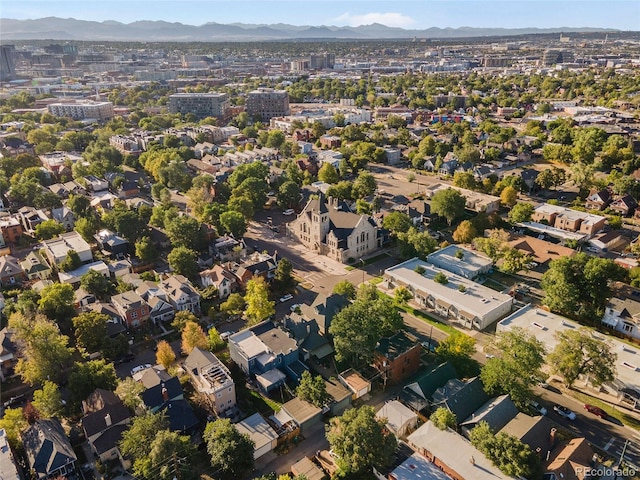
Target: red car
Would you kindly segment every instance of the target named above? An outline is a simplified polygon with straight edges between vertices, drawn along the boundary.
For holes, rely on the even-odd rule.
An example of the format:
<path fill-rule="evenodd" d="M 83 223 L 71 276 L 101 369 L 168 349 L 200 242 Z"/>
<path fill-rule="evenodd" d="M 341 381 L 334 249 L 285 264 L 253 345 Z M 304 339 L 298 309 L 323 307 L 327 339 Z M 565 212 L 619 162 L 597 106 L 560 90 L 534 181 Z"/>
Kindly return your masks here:
<path fill-rule="evenodd" d="M 607 417 L 607 413 L 605 411 L 598 407 L 592 405 L 586 404 L 585 403 L 584 407 L 587 411 L 601 418 L 603 418 Z"/>

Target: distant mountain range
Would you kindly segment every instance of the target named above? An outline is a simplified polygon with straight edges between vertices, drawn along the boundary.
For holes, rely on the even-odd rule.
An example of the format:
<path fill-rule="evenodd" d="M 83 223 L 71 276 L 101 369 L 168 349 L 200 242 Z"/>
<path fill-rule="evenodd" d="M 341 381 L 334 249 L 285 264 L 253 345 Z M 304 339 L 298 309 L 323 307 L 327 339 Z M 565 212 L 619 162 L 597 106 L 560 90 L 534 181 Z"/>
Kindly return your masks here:
<path fill-rule="evenodd" d="M 516 35 L 569 32 L 605 32 L 613 29 L 589 28 L 479 28 L 468 27 L 452 28 L 442 28 L 434 27 L 422 30 L 409 30 L 376 24 L 353 27 L 319 26 L 297 26 L 285 24 L 230 24 L 208 23 L 198 26 L 160 21 L 139 21 L 127 24 L 114 21 L 97 22 L 53 17 L 32 20 L 0 19 L 0 38 L 3 42 L 14 40 L 66 40 L 89 41 L 157 41 L 191 42 L 254 41 L 308 39 L 362 39 L 443 38 L 455 38 Z"/>

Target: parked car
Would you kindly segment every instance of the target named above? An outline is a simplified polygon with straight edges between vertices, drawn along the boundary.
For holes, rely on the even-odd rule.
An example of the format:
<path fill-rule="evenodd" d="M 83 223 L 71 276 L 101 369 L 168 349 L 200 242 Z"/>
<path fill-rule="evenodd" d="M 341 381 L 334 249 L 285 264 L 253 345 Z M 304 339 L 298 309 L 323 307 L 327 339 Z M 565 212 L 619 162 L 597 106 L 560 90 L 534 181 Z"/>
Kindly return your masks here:
<path fill-rule="evenodd" d="M 236 332 L 230 331 L 225 331 L 227 332 L 223 332 L 220 334 L 220 338 L 224 341 L 227 341 L 229 337 L 235 333 Z"/>
<path fill-rule="evenodd" d="M 295 210 L 293 209 L 287 209 L 283 211 L 283 215 L 288 216 L 294 215 L 295 214 Z"/>
<path fill-rule="evenodd" d="M 294 298 L 292 294 L 287 294 L 285 295 L 278 300 L 282 303 L 284 303 Z"/>
<path fill-rule="evenodd" d="M 576 418 L 576 414 L 568 408 L 561 405 L 554 405 L 553 410 L 559 415 L 569 420 L 575 420 Z"/>
<path fill-rule="evenodd" d="M 535 412 L 543 416 L 547 414 L 547 409 L 536 401 L 532 400 L 529 400 L 528 403 L 529 407 Z"/>
<path fill-rule="evenodd" d="M 607 417 L 607 413 L 605 411 L 598 407 L 593 405 L 587 404 L 585 404 L 584 407 L 588 412 L 593 414 L 603 419 Z"/>
<path fill-rule="evenodd" d="M 432 342 L 427 342 L 429 341 L 425 342 L 422 342 L 421 345 L 424 348 L 430 353 L 435 353 L 436 351 L 437 345 L 436 345 Z"/>
<path fill-rule="evenodd" d="M 6 401 L 4 402 L 3 407 L 6 408 L 17 406 L 19 406 L 25 403 L 26 399 L 25 394 L 19 394 L 21 395 L 13 396 Z"/>
<path fill-rule="evenodd" d="M 117 365 L 116 366 L 131 362 L 135 359 L 135 355 L 132 353 L 128 353 L 114 360 L 114 365 Z"/>
<path fill-rule="evenodd" d="M 599 254 L 601 251 L 599 248 L 591 246 L 587 246 L 585 250 L 591 253 Z"/>
<path fill-rule="evenodd" d="M 290 311 L 293 312 L 299 311 L 301 304 L 294 304 L 290 306 Z"/>
<path fill-rule="evenodd" d="M 142 364 L 144 365 L 139 365 L 133 368 L 130 373 L 131 373 L 131 376 L 135 375 L 137 373 L 152 367 L 152 365 L 148 364 Z"/>

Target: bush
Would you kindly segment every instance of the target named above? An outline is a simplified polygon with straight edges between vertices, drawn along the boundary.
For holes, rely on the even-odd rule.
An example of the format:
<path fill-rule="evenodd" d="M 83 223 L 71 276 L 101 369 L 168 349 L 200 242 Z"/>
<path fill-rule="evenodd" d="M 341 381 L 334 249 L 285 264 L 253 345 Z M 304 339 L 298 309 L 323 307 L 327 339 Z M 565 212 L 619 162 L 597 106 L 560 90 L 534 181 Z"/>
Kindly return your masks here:
<path fill-rule="evenodd" d="M 433 280 L 438 283 L 445 285 L 448 283 L 448 280 L 445 274 L 441 272 L 439 272 L 434 276 Z"/>

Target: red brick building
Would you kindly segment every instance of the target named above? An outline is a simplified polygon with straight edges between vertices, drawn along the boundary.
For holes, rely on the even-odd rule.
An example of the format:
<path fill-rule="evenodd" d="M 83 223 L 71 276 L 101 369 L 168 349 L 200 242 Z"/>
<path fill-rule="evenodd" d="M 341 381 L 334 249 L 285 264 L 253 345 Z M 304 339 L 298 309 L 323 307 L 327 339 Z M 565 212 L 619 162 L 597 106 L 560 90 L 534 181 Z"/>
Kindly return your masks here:
<path fill-rule="evenodd" d="M 406 332 L 402 331 L 392 336 L 381 339 L 375 349 L 373 366 L 382 373 L 382 379 L 388 384 L 396 383 L 416 373 L 420 366 L 421 347 L 416 338 L 409 335 Z"/>

